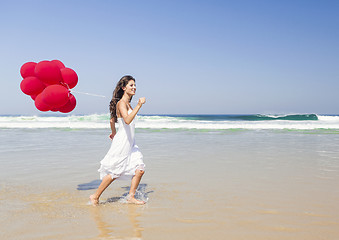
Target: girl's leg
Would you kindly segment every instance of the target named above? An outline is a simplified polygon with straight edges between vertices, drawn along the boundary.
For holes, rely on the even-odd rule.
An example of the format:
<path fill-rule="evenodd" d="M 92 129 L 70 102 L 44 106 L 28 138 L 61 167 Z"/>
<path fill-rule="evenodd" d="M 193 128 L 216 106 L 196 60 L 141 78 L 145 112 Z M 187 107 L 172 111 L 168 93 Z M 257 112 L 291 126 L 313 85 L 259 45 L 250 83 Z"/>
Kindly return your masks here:
<path fill-rule="evenodd" d="M 95 194 L 94 194 L 90 196 L 90 200 L 93 206 L 94 205 L 98 205 L 99 203 L 99 199 L 104 190 L 115 180 L 115 177 L 113 180 L 110 174 L 109 176 L 109 174 L 104 177 Z"/>
<path fill-rule="evenodd" d="M 146 204 L 144 203 L 146 202 L 135 199 L 135 193 L 137 188 L 144 173 L 144 171 L 142 170 L 136 170 L 136 172 L 132 179 L 131 184 L 128 200 L 129 203 L 140 204 Z"/>

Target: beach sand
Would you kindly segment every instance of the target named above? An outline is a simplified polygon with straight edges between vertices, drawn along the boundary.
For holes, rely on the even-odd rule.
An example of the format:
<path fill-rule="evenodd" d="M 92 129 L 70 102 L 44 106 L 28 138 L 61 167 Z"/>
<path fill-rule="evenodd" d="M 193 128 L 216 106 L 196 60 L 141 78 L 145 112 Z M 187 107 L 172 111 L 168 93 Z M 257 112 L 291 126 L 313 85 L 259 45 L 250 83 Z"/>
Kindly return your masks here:
<path fill-rule="evenodd" d="M 0 129 L 0 136 L 0 181 L 0 239 L 167 239 L 238 239 L 269 240 L 304 239 L 311 240 L 339 238 L 339 149 L 339 134 L 325 134 L 327 132 L 271 130 L 256 131 L 246 130 L 205 131 L 191 130 L 136 130 L 136 140 L 144 156 L 146 171 L 139 189 L 140 197 L 148 199 L 147 204 L 140 206 L 125 204 L 121 199 L 128 193 L 129 181 L 115 181 L 103 194 L 100 206 L 94 207 L 88 204 L 88 196 L 94 192 L 98 182 L 98 174 L 99 162 L 108 150 L 110 143 L 107 129 L 77 129 L 72 130 L 48 129 Z"/>

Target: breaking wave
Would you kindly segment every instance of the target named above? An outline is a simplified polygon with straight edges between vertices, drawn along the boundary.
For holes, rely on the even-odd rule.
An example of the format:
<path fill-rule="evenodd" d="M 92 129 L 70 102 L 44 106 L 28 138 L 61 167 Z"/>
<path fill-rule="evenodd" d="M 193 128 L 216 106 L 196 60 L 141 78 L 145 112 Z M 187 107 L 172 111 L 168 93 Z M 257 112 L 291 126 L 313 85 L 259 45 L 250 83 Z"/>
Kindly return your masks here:
<path fill-rule="evenodd" d="M 221 129 L 302 129 L 339 129 L 339 116 L 333 115 L 300 114 L 278 115 L 270 115 L 256 114 L 254 115 L 139 115 L 136 120 L 136 127 L 140 129 L 209 129 L 214 130 Z M 75 115 L 65 116 L 0 116 L 0 128 L 25 128 L 29 129 L 50 128 L 73 129 L 104 129 L 109 128 L 109 114 L 93 114 L 77 116 Z"/>

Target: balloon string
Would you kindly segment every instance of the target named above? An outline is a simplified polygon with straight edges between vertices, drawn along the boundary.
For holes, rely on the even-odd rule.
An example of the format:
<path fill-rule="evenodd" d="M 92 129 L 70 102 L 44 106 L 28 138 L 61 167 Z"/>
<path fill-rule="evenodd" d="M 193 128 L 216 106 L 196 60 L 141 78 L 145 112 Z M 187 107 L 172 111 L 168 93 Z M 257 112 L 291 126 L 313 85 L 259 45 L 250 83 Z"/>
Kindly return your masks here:
<path fill-rule="evenodd" d="M 82 92 L 71 90 L 71 92 L 82 94 L 93 96 L 99 97 L 106 98 L 106 96 L 102 95 L 93 94 L 84 92 Z"/>
<path fill-rule="evenodd" d="M 60 84 L 66 87 L 67 87 L 68 91 L 68 97 L 70 97 L 70 88 L 68 84 L 64 82 L 61 82 L 60 80 Z"/>
<path fill-rule="evenodd" d="M 76 91 L 69 89 L 71 92 L 82 94 L 93 96 L 105 98 L 108 98 L 106 96 L 102 95 L 95 94 L 83 92 Z M 136 103 L 139 101 L 132 100 L 134 101 L 130 101 Z M 119 98 L 112 98 L 114 99 L 118 99 L 121 100 Z"/>

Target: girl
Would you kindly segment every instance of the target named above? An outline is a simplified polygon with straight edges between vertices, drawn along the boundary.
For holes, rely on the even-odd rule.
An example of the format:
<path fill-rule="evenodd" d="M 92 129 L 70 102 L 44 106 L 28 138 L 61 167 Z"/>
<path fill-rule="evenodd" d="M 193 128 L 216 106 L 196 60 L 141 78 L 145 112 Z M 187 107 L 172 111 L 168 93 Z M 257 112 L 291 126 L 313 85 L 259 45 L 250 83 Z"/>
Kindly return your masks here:
<path fill-rule="evenodd" d="M 133 121 L 136 115 L 142 106 L 146 101 L 144 97 L 139 99 L 137 106 L 133 110 L 130 104 L 132 98 L 135 94 L 136 90 L 135 80 L 132 76 L 123 76 L 117 84 L 113 93 L 113 97 L 110 103 L 110 110 L 111 118 L 110 123 L 112 132 L 110 135 L 112 142 L 110 149 L 104 158 L 101 162 L 101 166 L 99 170 L 101 179 L 102 181 L 95 194 L 90 196 L 90 202 L 94 205 L 99 205 L 99 199 L 104 190 L 116 179 L 131 179 L 131 186 L 127 199 L 129 203 L 138 204 L 144 204 L 145 202 L 138 200 L 134 197 L 137 188 L 144 173 L 145 165 L 143 162 L 143 156 L 135 143 L 134 132 L 135 126 Z M 119 125 L 118 131 L 116 134 L 115 124 L 117 121 Z"/>

